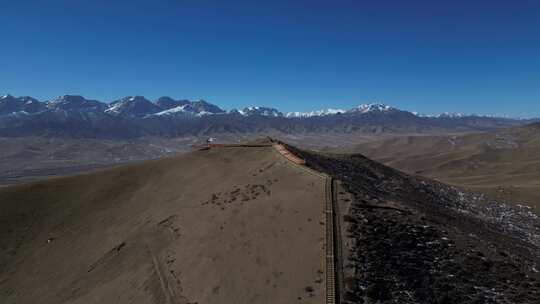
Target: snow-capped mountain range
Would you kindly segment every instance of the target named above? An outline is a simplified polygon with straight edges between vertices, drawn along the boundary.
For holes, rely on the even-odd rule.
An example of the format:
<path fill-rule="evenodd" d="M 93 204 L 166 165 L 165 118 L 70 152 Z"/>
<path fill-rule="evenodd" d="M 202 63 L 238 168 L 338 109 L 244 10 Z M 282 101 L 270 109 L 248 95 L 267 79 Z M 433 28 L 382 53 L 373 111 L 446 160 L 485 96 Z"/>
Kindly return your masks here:
<path fill-rule="evenodd" d="M 51 101 L 41 102 L 34 98 L 28 96 L 14 97 L 10 95 L 0 96 L 0 115 L 7 115 L 19 112 L 26 112 L 23 114 L 30 114 L 48 110 L 90 112 L 103 112 L 113 116 L 120 116 L 134 118 L 146 118 L 154 116 L 200 116 L 216 114 L 237 114 L 243 116 L 251 116 L 255 115 L 273 117 L 304 118 L 352 113 L 360 114 L 375 113 L 387 113 L 399 111 L 407 112 L 381 103 L 362 104 L 349 110 L 331 108 L 305 112 L 292 112 L 284 113 L 274 108 L 259 106 L 253 106 L 227 111 L 215 105 L 202 100 L 192 101 L 185 99 L 175 100 L 166 96 L 158 98 L 154 103 L 142 96 L 128 96 L 111 102 L 107 104 L 96 100 L 90 100 L 78 95 L 62 95 Z M 415 112 L 409 112 L 419 117 L 434 118 L 494 117 L 496 116 L 444 112 L 439 114 L 422 114 Z"/>
<path fill-rule="evenodd" d="M 40 112 L 46 110 L 47 108 L 46 104 L 39 101 L 31 97 L 27 96 L 22 96 L 17 98 L 10 95 L 5 95 L 0 98 L 0 115 L 5 114 L 15 114 L 13 113 L 27 114 Z"/>
<path fill-rule="evenodd" d="M 164 96 L 153 102 L 142 96 L 128 96 L 111 102 L 107 104 L 96 100 L 91 100 L 75 95 L 63 95 L 51 101 L 43 102 L 28 96 L 16 97 L 5 95 L 0 98 L 0 115 L 6 115 L 21 112 L 34 113 L 49 109 L 60 111 L 103 112 L 113 116 L 120 116 L 134 118 L 146 118 L 152 116 L 200 116 L 216 114 L 238 114 L 244 116 L 251 116 L 256 115 L 274 117 L 301 118 L 349 113 L 387 112 L 395 109 L 389 106 L 377 103 L 361 105 L 350 110 L 334 109 L 326 109 L 307 112 L 295 112 L 283 113 L 275 108 L 258 106 L 253 106 L 227 111 L 203 100 L 191 101 L 185 99 L 177 100 Z M 29 104 L 35 105 L 31 108 Z"/>
<path fill-rule="evenodd" d="M 42 102 L 29 96 L 17 97 L 7 95 L 0 97 L 0 135 L 8 136 L 25 134 L 67 134 L 81 136 L 107 136 L 121 133 L 120 137 L 158 134 L 170 136 L 174 135 L 225 132 L 280 132 L 284 133 L 313 132 L 363 132 L 414 133 L 431 132 L 435 130 L 470 131 L 502 127 L 526 123 L 527 121 L 505 118 L 445 113 L 437 115 L 424 115 L 402 110 L 380 103 L 363 104 L 348 110 L 332 108 L 307 112 L 294 112 L 284 113 L 272 107 L 254 106 L 226 111 L 220 107 L 203 100 L 174 99 L 164 96 L 155 101 L 151 101 L 142 96 L 129 96 L 107 103 L 89 99 L 75 95 L 64 95 L 47 102 Z"/>
<path fill-rule="evenodd" d="M 297 118 L 301 118 L 319 116 L 333 115 L 338 114 L 342 114 L 348 112 L 345 110 L 328 108 L 330 109 L 326 109 L 308 112 L 288 112 L 285 117 Z"/>
<path fill-rule="evenodd" d="M 250 106 L 252 107 L 247 107 L 241 110 L 234 110 L 236 109 L 231 110 L 231 113 L 237 113 L 243 116 L 249 116 L 256 115 L 272 117 L 284 117 L 283 113 L 274 108 L 264 107 L 254 106 Z"/>

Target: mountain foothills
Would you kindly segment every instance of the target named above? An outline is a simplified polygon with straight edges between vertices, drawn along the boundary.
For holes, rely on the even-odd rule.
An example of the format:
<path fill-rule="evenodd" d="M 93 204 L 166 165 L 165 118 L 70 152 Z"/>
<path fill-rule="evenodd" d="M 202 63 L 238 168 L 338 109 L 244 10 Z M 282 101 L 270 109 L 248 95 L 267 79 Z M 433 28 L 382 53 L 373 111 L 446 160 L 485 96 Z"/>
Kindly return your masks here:
<path fill-rule="evenodd" d="M 498 199 L 511 200 L 515 201 L 522 207 L 531 206 L 533 210 L 540 213 L 540 123 L 533 123 L 528 125 L 475 134 L 423 136 L 405 136 L 369 142 L 354 146 L 349 151 L 359 152 L 382 163 L 409 173 L 437 179 L 464 188 L 488 194 Z"/>
<path fill-rule="evenodd" d="M 0 136 L 10 137 L 19 136 L 62 136 L 119 139 L 127 139 L 148 136 L 204 136 L 218 134 L 356 134 L 431 134 L 441 132 L 461 132 L 482 131 L 524 124 L 531 121 L 496 117 L 455 114 L 446 114 L 431 116 L 420 115 L 381 104 L 361 105 L 350 110 L 330 109 L 303 113 L 299 112 L 283 113 L 273 108 L 255 106 L 242 109 L 225 110 L 204 100 L 192 101 L 184 99 L 176 100 L 169 97 L 161 97 L 153 102 L 141 96 L 130 96 L 108 103 L 87 99 L 81 96 L 71 95 L 61 96 L 51 101 L 43 102 L 29 96 L 17 97 L 7 95 L 0 98 Z"/>

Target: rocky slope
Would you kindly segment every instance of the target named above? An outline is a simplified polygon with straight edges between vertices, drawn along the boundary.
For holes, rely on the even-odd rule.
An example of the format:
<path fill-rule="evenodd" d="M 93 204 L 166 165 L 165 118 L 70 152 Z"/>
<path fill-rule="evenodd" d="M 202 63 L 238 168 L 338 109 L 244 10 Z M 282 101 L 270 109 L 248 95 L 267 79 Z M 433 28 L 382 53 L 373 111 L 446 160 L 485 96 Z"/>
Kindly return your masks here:
<path fill-rule="evenodd" d="M 488 199 L 483 195 L 466 192 L 432 180 L 413 177 L 372 161 L 360 155 L 335 155 L 309 153 L 290 147 L 298 155 L 307 160 L 308 166 L 331 175 L 343 182 L 344 192 L 348 192 L 353 200 L 341 206 L 348 206 L 342 219 L 344 226 L 344 279 L 343 298 L 345 303 L 537 303 L 540 299 L 540 218 L 525 208 L 516 208 L 506 203 Z"/>

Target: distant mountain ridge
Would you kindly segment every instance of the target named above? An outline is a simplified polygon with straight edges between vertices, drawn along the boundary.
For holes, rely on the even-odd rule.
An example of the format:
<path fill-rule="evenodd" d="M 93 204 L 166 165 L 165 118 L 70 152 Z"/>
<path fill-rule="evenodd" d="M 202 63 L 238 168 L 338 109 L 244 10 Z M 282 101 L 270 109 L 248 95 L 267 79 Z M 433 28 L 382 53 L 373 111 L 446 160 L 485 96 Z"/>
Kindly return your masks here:
<path fill-rule="evenodd" d="M 39 102 L 38 100 L 28 96 L 24 96 L 16 98 L 10 95 L 6 95 L 1 97 L 0 98 L 0 115 L 12 114 L 19 112 L 34 113 L 46 110 L 47 107 L 45 103 Z"/>
<path fill-rule="evenodd" d="M 185 99 L 176 100 L 166 96 L 160 97 L 154 102 L 142 96 L 129 96 L 107 103 L 89 99 L 76 95 L 63 95 L 51 101 L 43 102 L 28 96 L 21 97 L 5 96 L 0 97 L 0 136 L 23 136 L 32 135 L 127 138 L 149 135 L 165 136 L 208 135 L 222 133 L 275 133 L 292 134 L 315 133 L 361 133 L 365 134 L 394 133 L 417 133 L 481 131 L 524 124 L 536 121 L 459 114 L 454 115 L 444 114 L 433 116 L 420 115 L 379 103 L 365 104 L 348 110 L 330 109 L 302 113 L 298 112 L 284 113 L 272 107 L 255 106 L 227 111 L 218 106 L 203 100 L 192 101 Z"/>

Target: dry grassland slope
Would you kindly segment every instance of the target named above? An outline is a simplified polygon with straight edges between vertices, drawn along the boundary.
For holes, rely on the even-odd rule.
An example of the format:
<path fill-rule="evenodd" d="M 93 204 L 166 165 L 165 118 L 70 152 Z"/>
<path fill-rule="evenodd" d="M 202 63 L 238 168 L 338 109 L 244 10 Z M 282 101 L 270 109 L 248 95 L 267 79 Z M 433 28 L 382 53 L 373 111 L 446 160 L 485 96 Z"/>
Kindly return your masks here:
<path fill-rule="evenodd" d="M 322 303 L 324 298 L 324 179 L 296 167 L 282 157 L 271 147 L 224 148 L 193 152 L 186 155 L 117 168 L 74 177 L 62 178 L 0 189 L 0 302 L 7 303 L 301 303 Z"/>

